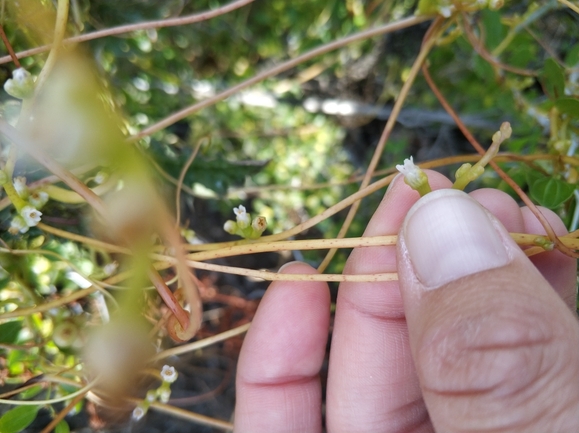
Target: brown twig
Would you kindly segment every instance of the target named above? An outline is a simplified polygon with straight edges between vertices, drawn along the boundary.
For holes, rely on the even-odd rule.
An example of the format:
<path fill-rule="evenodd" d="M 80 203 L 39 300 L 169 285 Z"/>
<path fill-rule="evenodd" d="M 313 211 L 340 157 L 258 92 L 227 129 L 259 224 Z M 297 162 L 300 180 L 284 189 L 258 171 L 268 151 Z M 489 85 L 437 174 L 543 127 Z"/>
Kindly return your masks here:
<path fill-rule="evenodd" d="M 192 153 L 184 165 L 180 173 L 179 177 L 177 181 L 177 186 L 175 195 L 176 217 L 175 227 L 178 228 L 180 224 L 180 216 L 181 212 L 180 199 L 181 192 L 183 185 L 185 176 L 190 166 L 193 162 L 196 157 L 201 146 L 204 141 L 202 137 L 197 143 Z"/>
<path fill-rule="evenodd" d="M 436 33 L 440 30 L 444 18 L 438 17 L 430 26 L 424 38 L 423 45 L 416 59 L 413 64 L 408 77 L 400 91 L 382 134 L 374 152 L 372 159 L 365 174 L 359 189 L 363 189 L 370 184 L 374 172 L 380 160 L 385 146 L 394 127 L 407 95 L 420 68 L 437 39 Z M 352 205 L 340 230 L 337 237 L 342 239 L 346 234 L 354 218 L 361 203 L 360 201 L 356 201 Z M 318 271 L 323 272 L 329 264 L 337 250 L 332 248 L 327 254 L 322 262 L 318 267 Z"/>
<path fill-rule="evenodd" d="M 9 53 L 9 57 L 14 63 L 17 68 L 21 68 L 21 65 L 18 58 L 15 53 L 7 37 L 2 25 L 0 25 L 0 36 L 5 46 Z"/>
<path fill-rule="evenodd" d="M 85 393 L 83 393 L 76 396 L 67 404 L 65 408 L 60 411 L 51 421 L 40 433 L 50 433 L 56 427 L 59 422 L 65 418 L 74 407 L 77 403 L 84 399 L 88 391 Z"/>
<path fill-rule="evenodd" d="M 340 48 L 351 43 L 377 36 L 412 26 L 431 19 L 431 16 L 413 16 L 401 20 L 378 27 L 363 31 L 343 38 L 311 50 L 295 58 L 260 73 L 247 80 L 232 87 L 210 98 L 201 101 L 172 114 L 129 138 L 134 141 L 157 132 L 178 121 L 204 108 L 212 105 L 252 85 L 288 70 L 306 61 L 315 57 Z"/>
<path fill-rule="evenodd" d="M 149 273 L 149 278 L 157 290 L 158 294 L 160 295 L 164 302 L 171 311 L 181 326 L 185 331 L 189 326 L 189 315 L 183 308 L 178 301 L 163 279 L 155 269 L 151 269 Z"/>
<path fill-rule="evenodd" d="M 465 33 L 474 50 L 483 58 L 488 62 L 496 67 L 520 75 L 535 77 L 539 73 L 515 67 L 502 63 L 487 51 L 482 40 L 476 37 L 465 13 L 462 16 L 462 20 Z"/>
<path fill-rule="evenodd" d="M 490 160 L 490 165 L 495 171 L 517 194 L 520 198 L 529 208 L 544 228 L 549 238 L 556 246 L 560 251 L 571 257 L 579 258 L 579 254 L 574 252 L 573 250 L 565 246 L 555 233 L 553 229 L 547 220 L 523 190 L 518 186 L 514 180 L 510 177 L 500 168 L 496 162 Z M 423 74 L 429 86 L 441 104 L 449 114 L 455 121 L 462 133 L 473 146 L 479 154 L 483 155 L 485 151 L 468 129 L 440 91 L 430 76 L 426 63 L 422 68 Z"/>
<path fill-rule="evenodd" d="M 101 30 L 89 33 L 68 38 L 63 41 L 64 44 L 70 44 L 83 42 L 104 37 L 153 28 L 158 28 L 176 26 L 195 23 L 210 19 L 227 13 L 253 2 L 254 0 L 238 0 L 219 8 L 213 10 L 181 17 L 162 20 L 149 21 L 133 24 L 124 25 L 108 29 Z M 19 52 L 14 55 L 18 58 L 22 58 L 49 51 L 53 45 L 50 44 Z M 6 63 L 12 60 L 10 56 L 5 56 L 0 58 L 0 64 Z"/>

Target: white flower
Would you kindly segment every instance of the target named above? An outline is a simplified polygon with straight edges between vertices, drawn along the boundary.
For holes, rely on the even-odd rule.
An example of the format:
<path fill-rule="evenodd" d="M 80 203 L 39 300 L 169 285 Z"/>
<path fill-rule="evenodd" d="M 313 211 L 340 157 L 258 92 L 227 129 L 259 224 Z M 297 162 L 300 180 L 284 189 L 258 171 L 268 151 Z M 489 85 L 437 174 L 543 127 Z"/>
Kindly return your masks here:
<path fill-rule="evenodd" d="M 169 389 L 160 389 L 158 392 L 158 397 L 160 402 L 162 403 L 166 403 L 169 401 L 171 393 L 171 390 Z"/>
<path fill-rule="evenodd" d="M 161 376 L 163 381 L 168 383 L 172 383 L 176 381 L 178 375 L 174 367 L 166 365 L 164 365 L 161 371 Z"/>
<path fill-rule="evenodd" d="M 25 199 L 27 198 L 29 193 L 28 188 L 26 182 L 26 178 L 22 176 L 21 176 L 14 178 L 13 183 L 15 189 L 20 197 Z"/>
<path fill-rule="evenodd" d="M 14 80 L 18 82 L 20 84 L 24 82 L 29 78 L 31 77 L 31 75 L 26 69 L 22 68 L 18 68 L 13 71 L 12 75 Z"/>
<path fill-rule="evenodd" d="M 455 8 L 451 5 L 452 6 L 440 6 L 438 10 L 438 11 L 443 17 L 448 18 L 451 16 L 454 9 Z"/>
<path fill-rule="evenodd" d="M 133 410 L 132 417 L 135 421 L 140 421 L 138 420 L 142 419 L 146 412 L 142 407 L 138 406 Z"/>
<path fill-rule="evenodd" d="M 247 227 L 251 224 L 250 215 L 246 212 L 246 208 L 242 205 L 238 207 L 233 209 L 234 212 L 236 216 L 237 222 L 239 228 L 243 229 Z"/>
<path fill-rule="evenodd" d="M 241 215 L 246 214 L 246 209 L 243 205 L 239 205 L 239 207 L 233 209 L 233 211 L 236 216 L 240 216 Z"/>
<path fill-rule="evenodd" d="M 20 216 L 15 216 L 12 220 L 10 225 L 9 232 L 12 234 L 17 234 L 18 232 L 22 233 L 26 233 L 29 229 L 29 226 L 27 225 L 25 219 Z"/>
<path fill-rule="evenodd" d="M 106 276 L 110 276 L 115 272 L 118 267 L 118 262 L 114 261 L 107 264 L 103 267 L 103 271 Z"/>
<path fill-rule="evenodd" d="M 419 193 L 421 197 L 432 191 L 431 190 L 427 175 L 417 166 L 413 163 L 413 159 L 411 156 L 409 159 L 405 159 L 403 165 L 396 165 L 397 170 L 399 170 L 404 176 L 404 182 Z"/>
<path fill-rule="evenodd" d="M 49 197 L 48 193 L 44 191 L 33 191 L 28 198 L 28 202 L 34 207 L 38 209 L 42 208 L 48 201 Z"/>
<path fill-rule="evenodd" d="M 410 186 L 414 188 L 418 187 L 423 184 L 426 177 L 422 170 L 413 163 L 413 158 L 412 155 L 409 159 L 405 159 L 403 165 L 396 165 L 397 170 L 403 174 L 405 178 L 406 183 Z"/>
<path fill-rule="evenodd" d="M 35 208 L 31 206 L 26 206 L 20 211 L 20 215 L 24 220 L 28 227 L 34 227 L 39 223 L 41 219 L 42 213 Z"/>

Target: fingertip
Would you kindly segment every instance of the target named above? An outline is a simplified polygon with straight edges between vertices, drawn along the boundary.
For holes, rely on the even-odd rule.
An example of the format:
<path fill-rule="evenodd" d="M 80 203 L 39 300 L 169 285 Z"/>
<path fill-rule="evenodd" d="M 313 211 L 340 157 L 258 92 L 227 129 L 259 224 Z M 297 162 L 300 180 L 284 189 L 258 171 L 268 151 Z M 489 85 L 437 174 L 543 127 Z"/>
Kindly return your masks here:
<path fill-rule="evenodd" d="M 236 385 L 235 432 L 270 432 L 273 425 L 280 431 L 308 431 L 315 432 L 321 430 L 321 389 L 318 376 L 323 362 L 328 334 L 330 313 L 330 298 L 327 283 L 318 281 L 275 281 L 269 287 L 261 302 L 244 342 L 239 358 Z M 312 274 L 318 272 L 306 263 L 290 262 L 279 270 L 285 274 Z"/>
<path fill-rule="evenodd" d="M 576 311 L 577 305 L 577 292 L 576 259 L 570 257 L 559 251 L 555 250 L 546 252 L 548 251 L 529 257 L 532 262 L 572 311 Z M 527 207 L 520 208 L 524 224 L 524 233 L 545 234 L 545 229 L 531 210 Z M 547 220 L 553 229 L 556 235 L 561 236 L 568 233 L 567 229 L 557 214 L 546 208 L 539 206 L 537 208 Z"/>
<path fill-rule="evenodd" d="M 504 192 L 493 188 L 483 188 L 471 192 L 469 195 L 477 201 L 497 218 L 509 232 L 520 232 L 524 231 L 524 222 L 520 206 L 511 196 Z"/>
<path fill-rule="evenodd" d="M 425 197 L 408 213 L 398 240 L 398 272 L 412 351 L 424 397 L 435 429 L 442 431 L 470 431 L 476 429 L 499 431 L 515 431 L 530 425 L 544 427 L 571 420 L 579 399 L 579 393 L 570 382 L 571 376 L 576 379 L 579 356 L 576 343 L 579 334 L 576 319 L 570 315 L 563 304 L 494 216 L 465 194 L 455 191 L 438 191 Z M 566 395 L 559 400 L 540 397 L 558 395 Z"/>

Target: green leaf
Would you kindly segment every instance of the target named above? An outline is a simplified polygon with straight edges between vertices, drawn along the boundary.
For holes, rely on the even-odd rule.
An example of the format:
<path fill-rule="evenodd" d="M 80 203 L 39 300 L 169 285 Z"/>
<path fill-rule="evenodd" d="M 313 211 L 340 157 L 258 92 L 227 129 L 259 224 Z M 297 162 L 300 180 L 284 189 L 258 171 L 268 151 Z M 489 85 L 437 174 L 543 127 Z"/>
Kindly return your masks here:
<path fill-rule="evenodd" d="M 436 14 L 437 12 L 438 6 L 438 2 L 434 0 L 419 0 L 419 2 L 417 8 L 418 15 L 429 15 Z"/>
<path fill-rule="evenodd" d="M 512 180 L 519 186 L 523 188 L 527 183 L 526 179 L 527 169 L 523 167 L 514 167 L 507 171 L 507 173 Z M 514 197 L 518 197 L 514 189 L 503 180 L 502 179 L 496 188 L 505 192 Z"/>
<path fill-rule="evenodd" d="M 65 420 L 61 420 L 57 425 L 54 431 L 54 433 L 68 433 L 70 432 L 70 428 L 66 421 Z"/>
<path fill-rule="evenodd" d="M 535 182 L 542 179 L 548 179 L 547 177 L 538 171 L 534 170 L 530 170 L 526 171 L 526 181 L 530 188 L 531 187 L 532 187 Z"/>
<path fill-rule="evenodd" d="M 567 53 L 565 57 L 565 63 L 569 66 L 575 66 L 578 62 L 579 64 L 579 44 L 576 44 L 572 46 L 572 47 Z"/>
<path fill-rule="evenodd" d="M 575 185 L 570 184 L 564 181 L 552 178 L 546 177 L 536 181 L 531 186 L 530 191 L 531 197 L 537 201 L 541 205 L 551 209 L 555 209 L 557 208 L 572 196 L 575 189 Z"/>
<path fill-rule="evenodd" d="M 7 344 L 11 344 L 15 343 L 20 331 L 22 328 L 22 323 L 21 319 L 16 321 L 11 321 L 4 323 L 0 325 L 0 343 Z"/>
<path fill-rule="evenodd" d="M 23 430 L 33 422 L 36 417 L 37 413 L 41 406 L 19 406 L 6 412 L 0 419 L 0 433 L 17 433 Z"/>
<path fill-rule="evenodd" d="M 25 400 L 29 400 L 31 399 L 40 393 L 45 388 L 41 385 L 37 385 L 37 386 L 32 387 L 20 393 L 19 394 L 20 399 Z"/>
<path fill-rule="evenodd" d="M 575 118 L 579 118 L 579 100 L 574 98 L 567 97 L 565 98 L 561 98 L 556 101 L 555 105 L 559 110 L 559 111 L 568 115 Z"/>
<path fill-rule="evenodd" d="M 541 77 L 542 84 L 545 92 L 551 99 L 557 99 L 560 97 L 564 96 L 565 80 L 564 70 L 552 59 L 550 58 L 546 60 Z"/>
<path fill-rule="evenodd" d="M 491 50 L 498 46 L 505 36 L 504 28 L 501 22 L 501 14 L 497 11 L 493 11 L 486 9 L 481 12 L 485 29 L 486 37 L 486 45 L 487 49 Z"/>

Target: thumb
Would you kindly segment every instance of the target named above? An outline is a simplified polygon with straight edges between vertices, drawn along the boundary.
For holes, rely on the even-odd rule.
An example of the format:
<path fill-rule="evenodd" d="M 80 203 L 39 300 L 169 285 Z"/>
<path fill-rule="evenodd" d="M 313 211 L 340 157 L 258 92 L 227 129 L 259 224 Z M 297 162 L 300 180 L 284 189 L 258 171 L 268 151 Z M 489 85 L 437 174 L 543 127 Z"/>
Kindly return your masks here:
<path fill-rule="evenodd" d="M 409 211 L 402 226 L 398 243 L 398 270 L 412 353 L 424 398 L 434 429 L 439 432 L 519 432 L 579 432 L 579 328 L 576 318 L 496 219 L 477 202 L 461 191 L 445 189 L 433 192 L 418 201 Z"/>

